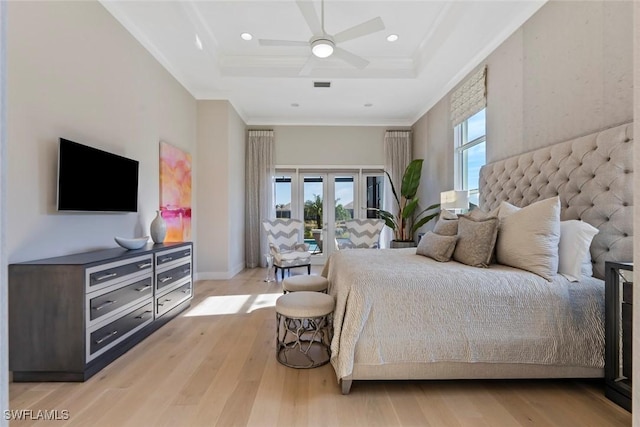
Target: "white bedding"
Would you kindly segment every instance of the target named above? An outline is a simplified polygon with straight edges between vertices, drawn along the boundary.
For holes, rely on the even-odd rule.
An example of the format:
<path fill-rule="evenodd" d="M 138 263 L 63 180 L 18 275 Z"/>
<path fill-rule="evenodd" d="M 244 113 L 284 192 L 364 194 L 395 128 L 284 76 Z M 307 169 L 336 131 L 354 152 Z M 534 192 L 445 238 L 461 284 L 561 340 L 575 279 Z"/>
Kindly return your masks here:
<path fill-rule="evenodd" d="M 415 254 L 416 248 L 371 250 L 367 249 L 347 250 L 334 253 L 327 262 L 322 273 L 330 282 L 329 293 L 336 298 L 331 362 L 339 380 L 352 376 L 354 364 L 371 366 L 436 362 L 542 365 L 568 367 L 602 368 L 604 364 L 604 281 L 586 277 L 573 284 L 559 274 L 551 283 L 532 273 L 500 265 L 493 265 L 486 269 L 467 266 L 456 262 L 439 263 L 429 258 Z"/>

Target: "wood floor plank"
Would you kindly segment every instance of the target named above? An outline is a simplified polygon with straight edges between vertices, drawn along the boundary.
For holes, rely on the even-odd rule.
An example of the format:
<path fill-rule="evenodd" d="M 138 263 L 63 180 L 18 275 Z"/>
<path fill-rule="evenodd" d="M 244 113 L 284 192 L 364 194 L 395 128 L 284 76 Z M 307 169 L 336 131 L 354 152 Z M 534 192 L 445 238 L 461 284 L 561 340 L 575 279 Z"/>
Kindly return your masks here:
<path fill-rule="evenodd" d="M 475 426 L 606 426 L 619 427 L 631 425 L 631 414 L 608 400 L 603 394 L 602 381 L 555 380 L 435 381 L 355 381 L 350 395 L 343 396 L 331 365 L 310 369 L 292 369 L 279 364 L 275 357 L 275 301 L 281 294 L 281 282 L 264 283 L 265 269 L 245 270 L 231 280 L 197 281 L 191 308 L 165 325 L 85 383 L 10 383 L 10 408 L 16 410 L 68 410 L 71 418 L 67 421 L 28 420 L 10 423 L 12 427 L 41 426 L 144 427 L 253 426 L 257 427 L 406 426 L 460 427 Z M 313 273 L 318 274 L 321 268 L 314 266 Z"/>

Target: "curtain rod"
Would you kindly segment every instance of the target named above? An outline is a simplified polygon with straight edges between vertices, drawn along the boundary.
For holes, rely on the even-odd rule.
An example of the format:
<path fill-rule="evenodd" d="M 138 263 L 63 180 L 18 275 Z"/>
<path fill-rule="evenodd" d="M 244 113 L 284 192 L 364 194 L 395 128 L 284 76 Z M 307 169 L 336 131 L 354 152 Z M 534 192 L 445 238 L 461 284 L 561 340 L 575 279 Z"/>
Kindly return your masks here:
<path fill-rule="evenodd" d="M 248 129 L 248 131 L 275 131 L 272 129 Z"/>

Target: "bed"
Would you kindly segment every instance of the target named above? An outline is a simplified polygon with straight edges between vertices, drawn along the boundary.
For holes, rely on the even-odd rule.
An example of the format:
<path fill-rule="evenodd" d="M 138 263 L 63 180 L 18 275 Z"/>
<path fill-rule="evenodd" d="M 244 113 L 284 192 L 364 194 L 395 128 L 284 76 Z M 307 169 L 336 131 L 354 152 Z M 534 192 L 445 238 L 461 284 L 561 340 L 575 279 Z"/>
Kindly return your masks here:
<path fill-rule="evenodd" d="M 561 275 L 545 278 L 528 271 L 494 263 L 487 268 L 478 268 L 453 261 L 441 262 L 416 254 L 416 249 L 345 250 L 333 253 L 321 273 L 330 280 L 329 293 L 336 298 L 331 362 L 344 394 L 349 393 L 353 380 L 395 379 L 568 378 L 595 378 L 604 376 L 604 264 L 606 260 L 628 261 L 632 259 L 632 123 L 627 123 L 483 166 L 480 179 L 480 208 L 490 212 L 504 201 L 520 208 L 558 196 L 561 220 L 579 219 L 596 227 L 598 231 L 590 245 L 593 277 L 585 275 L 573 282 Z"/>

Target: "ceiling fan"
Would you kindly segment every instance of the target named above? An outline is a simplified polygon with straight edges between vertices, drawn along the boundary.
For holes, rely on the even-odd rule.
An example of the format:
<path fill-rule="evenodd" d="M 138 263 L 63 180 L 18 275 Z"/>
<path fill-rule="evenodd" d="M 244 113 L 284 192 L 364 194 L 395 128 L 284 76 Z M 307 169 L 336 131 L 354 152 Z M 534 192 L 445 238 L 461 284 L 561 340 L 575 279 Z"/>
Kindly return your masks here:
<path fill-rule="evenodd" d="M 368 35 L 383 30 L 385 26 L 381 18 L 377 17 L 342 31 L 333 35 L 327 34 L 324 28 L 324 0 L 321 0 L 321 21 L 318 17 L 314 5 L 311 1 L 295 0 L 313 35 L 308 41 L 277 40 L 259 39 L 259 46 L 280 46 L 307 47 L 311 49 L 312 55 L 300 71 L 300 75 L 307 75 L 316 64 L 317 58 L 326 58 L 332 56 L 339 58 L 357 68 L 362 69 L 368 65 L 369 61 L 338 46 L 339 43 Z"/>

